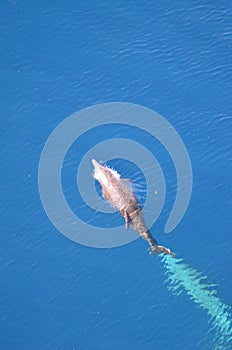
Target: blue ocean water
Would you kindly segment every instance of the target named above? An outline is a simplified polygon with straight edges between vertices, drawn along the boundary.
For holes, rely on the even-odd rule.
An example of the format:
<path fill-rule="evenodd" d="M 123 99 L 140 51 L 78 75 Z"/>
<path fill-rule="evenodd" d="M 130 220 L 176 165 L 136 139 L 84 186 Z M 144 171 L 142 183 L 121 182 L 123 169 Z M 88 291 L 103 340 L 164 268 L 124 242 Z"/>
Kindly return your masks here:
<path fill-rule="evenodd" d="M 0 349 L 69 349 L 73 350 L 136 349 L 144 350 L 157 349 L 231 349 L 230 331 L 226 327 L 230 318 L 231 292 L 232 255 L 231 250 L 231 194 L 232 78 L 231 3 L 227 1 L 146 1 L 112 1 L 92 2 L 61 0 L 56 3 L 12 0 L 0 3 L 1 85 L 0 91 L 1 111 L 1 159 L 0 330 Z M 160 160 L 167 184 L 167 199 L 160 217 L 152 229 L 160 243 L 171 247 L 181 261 L 176 265 L 148 254 L 146 243 L 140 239 L 126 246 L 109 249 L 96 249 L 78 245 L 60 234 L 48 219 L 41 202 L 38 187 L 38 166 L 42 149 L 51 132 L 70 114 L 92 105 L 114 101 L 135 103 L 151 108 L 166 118 L 179 133 L 189 153 L 193 170 L 193 189 L 190 204 L 182 221 L 170 235 L 164 235 L 164 227 L 175 197 L 175 170 L 168 156 L 158 143 L 151 144 L 150 138 L 143 141 Z M 78 206 L 76 186 L 76 171 L 81 157 L 75 144 L 64 164 L 64 192 L 78 215 L 85 217 L 84 205 Z M 120 159 L 113 165 L 126 177 L 133 176 L 135 170 L 131 164 L 126 165 Z M 83 138 L 81 149 L 84 153 L 96 141 L 94 132 Z M 116 128 L 115 133 L 120 138 L 122 132 L 133 138 L 135 132 L 128 127 L 128 131 Z M 123 219 L 113 213 L 112 221 L 115 226 Z M 97 136 L 105 139 L 111 131 L 102 130 Z M 216 313 L 220 316 L 216 322 L 209 319 Z M 200 274 L 207 277 L 200 286 Z M 98 215 L 96 221 L 104 221 L 104 216 Z M 179 286 L 184 291 L 179 295 Z"/>

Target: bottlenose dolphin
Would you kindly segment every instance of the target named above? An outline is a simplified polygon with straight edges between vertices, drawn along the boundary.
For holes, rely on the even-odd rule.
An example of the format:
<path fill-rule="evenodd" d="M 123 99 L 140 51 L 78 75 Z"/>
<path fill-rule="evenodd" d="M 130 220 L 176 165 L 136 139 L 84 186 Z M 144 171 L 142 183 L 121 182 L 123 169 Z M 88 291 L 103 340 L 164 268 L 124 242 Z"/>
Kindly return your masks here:
<path fill-rule="evenodd" d="M 168 255 L 174 256 L 174 253 L 167 248 L 159 245 L 155 238 L 151 234 L 148 228 L 145 223 L 141 207 L 136 197 L 133 192 L 132 188 L 128 179 L 121 179 L 119 174 L 114 170 L 106 166 L 100 165 L 97 161 L 93 159 L 92 163 L 94 167 L 94 172 L 93 176 L 100 184 L 102 188 L 102 193 L 104 198 L 108 200 L 119 213 L 123 216 L 125 220 L 126 230 L 128 230 L 130 224 L 134 230 L 144 239 L 149 243 L 151 251 L 157 254 L 163 253 Z"/>

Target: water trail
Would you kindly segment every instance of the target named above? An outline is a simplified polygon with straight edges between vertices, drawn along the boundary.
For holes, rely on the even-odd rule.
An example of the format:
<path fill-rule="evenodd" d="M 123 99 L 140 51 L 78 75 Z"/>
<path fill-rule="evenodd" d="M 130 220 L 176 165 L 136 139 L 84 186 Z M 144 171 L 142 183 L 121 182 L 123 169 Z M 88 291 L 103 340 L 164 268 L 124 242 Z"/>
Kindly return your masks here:
<path fill-rule="evenodd" d="M 212 285 L 207 282 L 207 277 L 182 261 L 183 259 L 173 258 L 167 255 L 164 256 L 162 256 L 162 260 L 165 266 L 167 275 L 168 289 L 172 291 L 173 294 L 178 295 L 184 290 L 190 298 L 192 300 L 200 307 L 206 310 L 210 318 L 210 322 L 212 326 L 212 330 L 216 331 L 214 350 L 219 350 L 232 349 L 232 325 L 231 308 L 222 301 L 218 295 L 217 291 L 212 288 L 216 285 Z"/>

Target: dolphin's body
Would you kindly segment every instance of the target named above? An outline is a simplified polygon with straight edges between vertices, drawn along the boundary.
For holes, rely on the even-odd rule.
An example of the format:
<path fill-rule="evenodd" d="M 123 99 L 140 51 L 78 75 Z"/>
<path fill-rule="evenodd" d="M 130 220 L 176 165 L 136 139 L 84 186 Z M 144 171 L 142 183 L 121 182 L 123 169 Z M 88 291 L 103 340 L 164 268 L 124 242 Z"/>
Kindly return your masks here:
<path fill-rule="evenodd" d="M 109 201 L 120 214 L 125 218 L 126 229 L 128 229 L 130 224 L 134 230 L 144 239 L 148 242 L 150 246 L 152 251 L 158 254 L 163 253 L 168 254 L 174 256 L 170 249 L 158 245 L 157 241 L 152 236 L 149 230 L 144 221 L 142 210 L 138 201 L 131 188 L 129 185 L 129 180 L 125 179 L 121 179 L 119 174 L 115 171 L 105 166 L 100 165 L 97 161 L 93 159 L 92 163 L 94 167 L 94 178 L 99 182 L 102 187 L 102 191 L 103 197 Z"/>

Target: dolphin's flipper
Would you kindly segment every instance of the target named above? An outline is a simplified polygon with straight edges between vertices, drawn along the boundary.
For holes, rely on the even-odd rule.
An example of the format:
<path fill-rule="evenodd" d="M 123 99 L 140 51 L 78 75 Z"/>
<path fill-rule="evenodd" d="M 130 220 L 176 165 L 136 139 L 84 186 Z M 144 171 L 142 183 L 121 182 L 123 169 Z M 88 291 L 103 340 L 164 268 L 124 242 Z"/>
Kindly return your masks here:
<path fill-rule="evenodd" d="M 127 212 L 128 211 L 124 211 L 124 216 L 125 220 L 126 230 L 128 230 L 130 224 L 130 220 L 131 221 L 129 216 Z"/>

